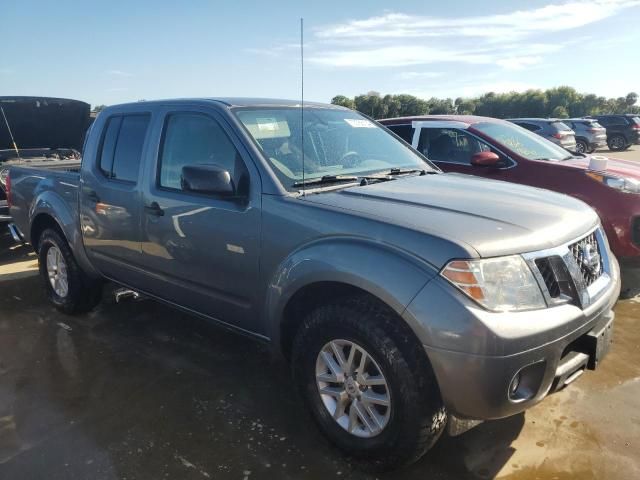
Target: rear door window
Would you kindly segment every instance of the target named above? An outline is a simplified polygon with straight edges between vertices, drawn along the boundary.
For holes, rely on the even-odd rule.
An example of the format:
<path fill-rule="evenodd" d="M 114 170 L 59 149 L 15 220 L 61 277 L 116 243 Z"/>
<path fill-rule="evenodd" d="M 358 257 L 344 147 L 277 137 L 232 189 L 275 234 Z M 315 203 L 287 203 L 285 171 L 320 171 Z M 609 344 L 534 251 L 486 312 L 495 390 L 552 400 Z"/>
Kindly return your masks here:
<path fill-rule="evenodd" d="M 137 182 L 143 147 L 150 118 L 149 114 L 114 116 L 108 120 L 103 139 L 99 163 L 101 172 L 108 178 L 133 183 Z"/>

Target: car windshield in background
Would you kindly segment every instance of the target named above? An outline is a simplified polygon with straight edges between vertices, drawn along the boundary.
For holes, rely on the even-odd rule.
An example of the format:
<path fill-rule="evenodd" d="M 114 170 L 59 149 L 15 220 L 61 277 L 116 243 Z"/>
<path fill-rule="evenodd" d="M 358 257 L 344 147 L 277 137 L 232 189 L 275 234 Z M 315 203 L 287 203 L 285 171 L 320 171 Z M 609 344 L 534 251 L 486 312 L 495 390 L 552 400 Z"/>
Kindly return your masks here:
<path fill-rule="evenodd" d="M 514 124 L 507 122 L 481 122 L 473 125 L 473 128 L 481 132 L 506 147 L 529 160 L 543 160 L 556 161 L 567 160 L 573 157 L 568 151 L 541 137 L 536 134 Z"/>
<path fill-rule="evenodd" d="M 301 134 L 301 108 L 238 108 L 235 113 L 260 148 L 284 187 L 292 191 L 299 190 L 295 185 L 303 179 L 303 148 L 304 152 L 304 177 L 306 181 L 334 176 L 364 176 L 388 172 L 393 169 L 408 170 L 429 170 L 436 169 L 419 155 L 378 125 L 355 112 L 335 109 L 306 107 L 304 111 L 304 143 Z"/>

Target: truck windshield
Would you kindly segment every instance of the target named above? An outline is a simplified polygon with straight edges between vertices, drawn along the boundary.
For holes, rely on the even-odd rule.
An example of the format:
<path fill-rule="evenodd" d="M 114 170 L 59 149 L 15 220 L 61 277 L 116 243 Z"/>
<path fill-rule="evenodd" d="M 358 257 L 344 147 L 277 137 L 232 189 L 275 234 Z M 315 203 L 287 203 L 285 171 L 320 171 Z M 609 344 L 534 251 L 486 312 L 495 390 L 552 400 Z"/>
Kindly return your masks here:
<path fill-rule="evenodd" d="M 261 150 L 284 187 L 295 192 L 303 176 L 303 150 L 304 154 L 304 176 L 306 181 L 318 178 L 336 176 L 363 176 L 388 172 L 393 169 L 408 170 L 436 170 L 426 160 L 377 124 L 352 111 L 324 108 L 304 107 L 304 137 L 301 131 L 302 120 L 301 109 L 296 107 L 271 108 L 238 108 L 235 113 Z"/>
<path fill-rule="evenodd" d="M 481 122 L 473 125 L 473 129 L 477 130 L 512 151 L 529 160 L 537 160 L 560 161 L 570 159 L 574 157 L 566 150 L 545 139 L 534 133 L 514 124 L 507 122 Z"/>

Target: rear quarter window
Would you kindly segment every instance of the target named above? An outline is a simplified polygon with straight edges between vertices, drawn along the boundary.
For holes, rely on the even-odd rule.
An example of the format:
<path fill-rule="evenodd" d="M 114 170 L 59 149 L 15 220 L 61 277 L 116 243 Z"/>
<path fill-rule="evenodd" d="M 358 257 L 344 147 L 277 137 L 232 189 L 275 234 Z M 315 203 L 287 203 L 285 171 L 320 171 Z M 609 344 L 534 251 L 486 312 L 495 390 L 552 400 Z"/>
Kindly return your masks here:
<path fill-rule="evenodd" d="M 568 125 L 563 122 L 553 122 L 549 125 L 551 125 L 551 127 L 559 131 L 567 131 L 572 129 L 568 126 Z"/>

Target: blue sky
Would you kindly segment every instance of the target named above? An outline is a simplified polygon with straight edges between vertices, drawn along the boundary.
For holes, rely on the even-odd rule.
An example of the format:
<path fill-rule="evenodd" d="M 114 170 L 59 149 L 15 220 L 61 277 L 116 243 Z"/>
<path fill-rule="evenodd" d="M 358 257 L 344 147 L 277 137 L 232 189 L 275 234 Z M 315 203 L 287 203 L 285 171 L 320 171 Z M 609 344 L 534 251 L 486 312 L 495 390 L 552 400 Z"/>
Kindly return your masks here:
<path fill-rule="evenodd" d="M 621 96 L 640 89 L 640 0 L 561 1 L 557 0 L 507 1 L 376 1 L 233 1 L 193 0 L 180 2 L 159 0 L 60 1 L 1 0 L 2 35 L 0 45 L 0 95 L 42 95 L 75 98 L 94 104 L 110 104 L 143 99 L 198 96 L 253 96 L 297 98 L 299 94 L 299 17 L 305 17 L 305 91 L 308 100 L 328 101 L 336 94 L 354 95 L 372 90 L 384 93 L 409 93 L 424 97 L 471 96 L 490 91 L 524 90 L 568 84 L 582 91 L 608 96 Z"/>

